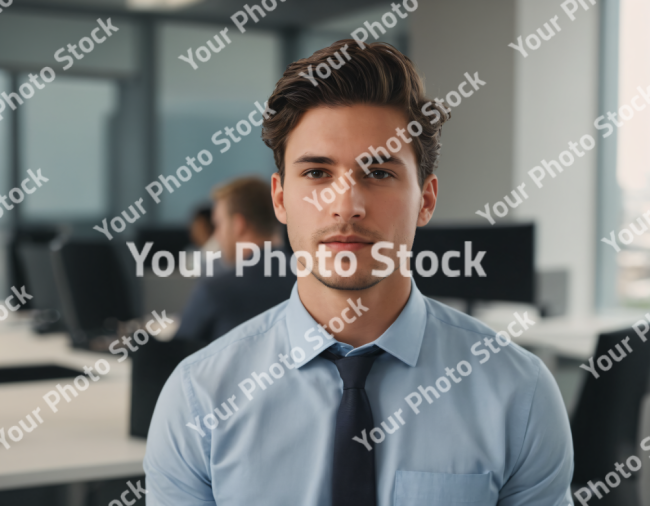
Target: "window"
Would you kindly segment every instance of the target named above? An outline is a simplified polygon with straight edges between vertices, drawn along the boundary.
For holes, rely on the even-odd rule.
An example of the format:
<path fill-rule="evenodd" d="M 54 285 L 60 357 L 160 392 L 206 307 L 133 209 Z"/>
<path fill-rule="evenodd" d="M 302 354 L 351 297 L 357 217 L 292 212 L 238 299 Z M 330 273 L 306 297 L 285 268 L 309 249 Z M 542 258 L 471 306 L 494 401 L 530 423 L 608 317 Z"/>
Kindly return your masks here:
<path fill-rule="evenodd" d="M 645 0 L 622 0 L 620 4 L 618 103 L 621 126 L 618 130 L 617 149 L 616 178 L 621 194 L 621 210 L 619 226 L 615 230 L 616 238 L 621 251 L 616 255 L 617 275 L 617 291 L 621 305 L 646 307 L 650 301 L 650 236 L 648 220 L 643 218 L 643 213 L 650 210 L 650 151 L 647 144 L 650 139 L 650 106 L 639 94 L 639 86 L 645 91 L 650 87 L 650 65 L 640 63 L 650 61 L 650 4 Z"/>
<path fill-rule="evenodd" d="M 213 155 L 213 162 L 200 173 L 195 173 L 192 178 L 175 191 L 173 197 L 161 199 L 158 217 L 161 223 L 185 223 L 195 206 L 210 199 L 210 191 L 214 185 L 238 177 L 258 174 L 267 181 L 275 169 L 272 153 L 260 140 L 261 128 L 253 126 L 251 133 L 243 137 L 235 131 L 234 136 L 241 141 L 232 141 L 228 150 L 220 153 L 227 146 L 213 144 L 211 138 L 217 131 L 235 127 L 240 120 L 246 120 L 255 107 L 256 100 L 261 104 L 267 100 L 281 74 L 279 37 L 271 32 L 248 30 L 244 35 L 232 30 L 227 33 L 231 41 L 218 53 L 213 53 L 207 62 L 198 62 L 197 70 L 178 56 L 186 55 L 189 48 L 197 49 L 220 32 L 224 26 L 169 23 L 160 25 L 158 36 L 159 65 L 158 74 L 159 95 L 158 100 L 158 174 L 173 175 L 180 166 L 187 165 L 186 157 L 196 157 L 199 151 L 206 149 Z"/>
<path fill-rule="evenodd" d="M 24 221 L 82 220 L 105 217 L 108 206 L 108 173 L 110 169 L 109 122 L 115 111 L 117 98 L 115 84 L 109 80 L 60 76 L 44 90 L 25 102 L 18 111 L 21 116 L 19 136 L 21 157 L 20 179 L 27 177 L 27 169 L 42 169 L 42 175 L 50 180 L 21 204 Z M 20 76 L 19 82 L 27 81 L 27 76 Z"/>
<path fill-rule="evenodd" d="M 2 114 L 3 118 L 0 121 L 0 194 L 6 195 L 8 191 L 11 177 L 10 142 L 10 130 L 12 125 L 13 115 L 10 109 L 8 107 Z M 11 85 L 11 80 L 9 74 L 0 70 L 0 90 L 8 90 Z M 0 229 L 6 228 L 6 213 L 0 220 Z"/>
<path fill-rule="evenodd" d="M 5 110 L 2 121 L 0 121 L 0 195 L 6 195 L 10 188 L 11 172 L 10 147 L 10 136 L 11 122 L 13 119 L 12 114 L 7 114 Z M 6 269 L 8 263 L 5 245 L 8 238 L 9 226 L 8 214 L 6 212 L 0 219 L 0 296 L 5 296 L 5 293 L 8 288 L 8 281 Z M 0 90 L 7 90 L 11 86 L 9 74 L 0 70 Z"/>
<path fill-rule="evenodd" d="M 383 5 L 352 14 L 347 14 L 325 22 L 312 25 L 302 33 L 300 38 L 298 58 L 308 57 L 316 51 L 338 40 L 351 38 L 351 33 L 358 28 L 363 26 L 366 21 L 379 19 L 386 11 L 386 6 Z M 378 41 L 386 42 L 394 46 L 402 52 L 408 54 L 407 48 L 408 34 L 408 23 L 400 19 L 395 27 L 387 29 L 385 34 L 382 34 Z M 366 42 L 371 43 L 376 41 L 371 34 Z"/>

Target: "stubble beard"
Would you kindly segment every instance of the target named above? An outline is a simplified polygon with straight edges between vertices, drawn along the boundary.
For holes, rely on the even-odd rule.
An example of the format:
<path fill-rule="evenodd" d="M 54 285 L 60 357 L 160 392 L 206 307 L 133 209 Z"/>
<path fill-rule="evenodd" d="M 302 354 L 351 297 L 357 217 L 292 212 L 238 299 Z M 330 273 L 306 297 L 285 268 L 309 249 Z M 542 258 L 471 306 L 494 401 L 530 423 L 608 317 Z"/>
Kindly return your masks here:
<path fill-rule="evenodd" d="M 337 290 L 352 290 L 356 291 L 368 289 L 380 283 L 386 277 L 378 277 L 371 274 L 372 269 L 379 267 L 372 265 L 367 271 L 359 268 L 359 263 L 357 263 L 357 268 L 355 273 L 349 277 L 344 277 L 337 273 L 334 269 L 330 269 L 331 275 L 327 276 L 321 275 L 316 262 L 311 273 L 320 283 L 329 288 Z M 347 260 L 343 260 L 342 270 L 346 270 L 348 262 Z M 301 258 L 299 261 L 302 264 Z"/>

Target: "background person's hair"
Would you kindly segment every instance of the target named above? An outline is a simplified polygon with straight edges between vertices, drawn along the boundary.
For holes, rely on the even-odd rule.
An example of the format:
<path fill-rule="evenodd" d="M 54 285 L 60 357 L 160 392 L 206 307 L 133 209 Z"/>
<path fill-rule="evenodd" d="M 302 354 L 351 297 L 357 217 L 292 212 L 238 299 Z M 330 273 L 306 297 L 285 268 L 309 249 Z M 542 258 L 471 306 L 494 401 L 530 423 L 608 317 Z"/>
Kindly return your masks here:
<path fill-rule="evenodd" d="M 256 177 L 246 177 L 233 180 L 228 183 L 218 186 L 213 190 L 212 195 L 215 201 L 225 201 L 230 214 L 240 213 L 257 233 L 265 237 L 269 237 L 278 231 L 280 225 L 275 216 L 271 194 L 271 188 L 269 184 Z"/>
<path fill-rule="evenodd" d="M 429 111 L 436 109 L 440 115 L 439 121 L 429 124 L 437 115 L 425 116 L 421 110 L 424 104 L 430 101 L 425 97 L 424 85 L 411 60 L 389 44 L 381 42 L 367 44 L 365 49 L 361 49 L 353 39 L 344 39 L 336 42 L 330 46 L 317 51 L 311 56 L 291 64 L 278 82 L 268 102 L 268 107 L 277 112 L 263 121 L 262 138 L 266 145 L 273 150 L 275 162 L 283 185 L 285 169 L 285 150 L 288 136 L 306 111 L 319 106 L 347 106 L 357 104 L 393 105 L 404 111 L 408 122 L 418 121 L 423 129 L 422 135 L 412 138 L 419 168 L 418 178 L 421 186 L 428 175 L 436 168 L 440 150 L 441 125 L 451 117 L 448 107 L 432 102 Z M 331 75 L 324 79 L 318 76 L 316 69 L 321 62 L 331 67 Z M 309 65 L 318 85 L 314 86 L 310 80 L 300 74 L 310 75 Z M 340 49 L 346 45 L 350 60 L 345 57 Z M 342 66 L 336 70 L 329 62 Z"/>
<path fill-rule="evenodd" d="M 201 219 L 205 221 L 208 225 L 212 233 L 214 230 L 214 225 L 212 222 L 212 205 L 203 205 L 195 209 L 192 219 L 193 220 Z"/>

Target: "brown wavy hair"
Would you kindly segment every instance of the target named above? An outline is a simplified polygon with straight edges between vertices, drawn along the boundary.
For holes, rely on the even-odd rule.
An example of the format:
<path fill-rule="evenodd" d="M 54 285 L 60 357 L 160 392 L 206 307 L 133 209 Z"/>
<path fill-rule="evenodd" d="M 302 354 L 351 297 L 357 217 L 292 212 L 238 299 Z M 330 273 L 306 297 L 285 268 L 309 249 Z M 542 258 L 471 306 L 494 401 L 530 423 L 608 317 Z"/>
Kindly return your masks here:
<path fill-rule="evenodd" d="M 254 176 L 235 179 L 212 189 L 212 197 L 215 202 L 219 200 L 226 201 L 229 215 L 238 214 L 243 216 L 248 224 L 259 234 L 265 237 L 269 237 L 278 231 L 280 224 L 276 219 L 271 196 L 271 187 L 267 182 Z"/>
<path fill-rule="evenodd" d="M 442 124 L 451 118 L 450 110 L 444 102 L 432 102 L 426 98 L 424 84 L 410 59 L 388 43 L 378 42 L 372 43 L 361 49 L 353 39 L 344 39 L 316 52 L 311 56 L 290 64 L 277 84 L 268 102 L 268 108 L 276 112 L 264 120 L 262 127 L 262 138 L 266 145 L 273 150 L 275 162 L 283 185 L 284 179 L 284 156 L 288 136 L 306 111 L 319 106 L 348 106 L 356 104 L 372 104 L 394 106 L 404 110 L 409 122 L 418 120 L 423 130 L 422 134 L 412 139 L 419 167 L 418 178 L 421 186 L 428 175 L 433 173 L 437 165 L 441 147 L 440 140 Z M 325 63 L 330 69 L 332 74 L 322 79 L 316 72 L 318 65 Z M 305 76 L 311 74 L 317 83 L 317 87 Z M 428 114 L 424 114 L 423 107 Z"/>

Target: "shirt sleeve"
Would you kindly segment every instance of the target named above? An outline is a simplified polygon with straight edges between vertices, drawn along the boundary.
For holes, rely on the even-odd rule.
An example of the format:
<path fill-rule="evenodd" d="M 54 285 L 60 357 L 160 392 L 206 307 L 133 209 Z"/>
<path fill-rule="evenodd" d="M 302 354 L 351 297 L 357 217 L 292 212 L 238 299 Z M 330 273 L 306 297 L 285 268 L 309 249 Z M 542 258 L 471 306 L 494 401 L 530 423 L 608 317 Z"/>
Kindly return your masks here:
<path fill-rule="evenodd" d="M 210 432 L 203 425 L 197 409 L 192 409 L 195 399 L 189 378 L 188 379 L 182 362 L 167 381 L 157 402 L 148 435 L 144 466 L 146 476 L 147 506 L 199 506 L 216 505 L 212 490 L 209 460 Z M 188 427 L 188 423 L 200 428 L 203 433 Z"/>
<path fill-rule="evenodd" d="M 181 323 L 174 337 L 176 339 L 196 340 L 210 342 L 212 338 L 211 334 L 212 330 L 215 326 L 217 315 L 213 294 L 210 289 L 210 280 L 206 278 L 201 278 L 198 282 L 196 287 L 192 293 L 181 317 Z"/>
<path fill-rule="evenodd" d="M 500 491 L 498 506 L 573 506 L 570 488 L 574 467 L 573 456 L 573 447 L 568 416 L 560 393 L 554 378 L 544 364 L 540 362 L 540 368 L 528 418 L 527 426 L 519 456 L 510 477 Z"/>

